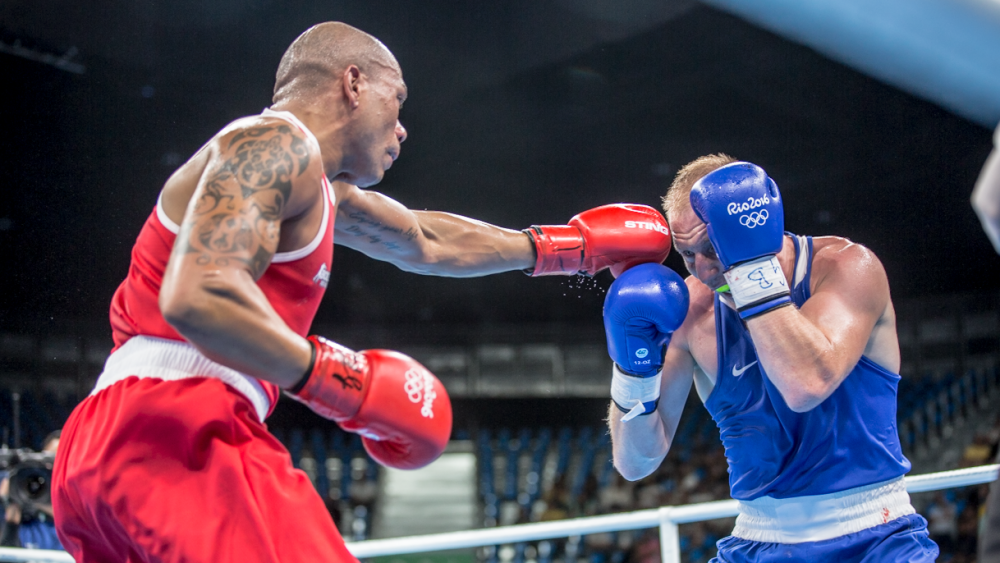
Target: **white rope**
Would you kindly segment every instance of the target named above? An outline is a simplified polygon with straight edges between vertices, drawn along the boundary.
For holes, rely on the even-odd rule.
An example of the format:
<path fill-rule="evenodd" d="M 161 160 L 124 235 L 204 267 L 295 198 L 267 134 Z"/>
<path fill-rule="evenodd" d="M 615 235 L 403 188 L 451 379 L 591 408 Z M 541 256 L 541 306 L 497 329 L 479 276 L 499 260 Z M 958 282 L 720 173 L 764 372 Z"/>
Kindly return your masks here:
<path fill-rule="evenodd" d="M 660 522 L 660 512 L 656 509 L 635 512 L 532 524 L 515 525 L 488 529 L 347 543 L 348 547 L 355 556 L 360 558 L 472 547 L 599 533 L 657 527 Z M 905 478 L 908 492 L 921 492 L 989 482 L 997 479 L 999 464 L 910 477 Z M 669 520 L 677 524 L 737 516 L 737 500 L 726 500 L 665 508 L 669 509 Z"/>
<path fill-rule="evenodd" d="M 26 562 L 49 563 L 74 563 L 73 558 L 67 553 L 63 551 L 32 549 L 8 548 L 0 547 L 0 561 L 9 562 Z"/>
<path fill-rule="evenodd" d="M 600 533 L 658 527 L 663 521 L 679 524 L 736 516 L 737 512 L 737 500 L 726 500 L 617 514 L 486 529 L 346 543 L 348 548 L 356 557 L 361 558 L 422 552 L 429 552 Z M 911 493 L 930 491 L 990 482 L 997 479 L 1000 465 L 986 465 L 970 468 L 916 476 L 906 478 L 907 491 Z M 0 562 L 72 563 L 72 558 L 64 552 L 10 548 L 0 548 Z"/>
<path fill-rule="evenodd" d="M 939 490 L 969 485 L 985 483 L 997 480 L 999 464 L 995 464 L 915 476 L 906 478 L 907 492 L 912 493 Z"/>

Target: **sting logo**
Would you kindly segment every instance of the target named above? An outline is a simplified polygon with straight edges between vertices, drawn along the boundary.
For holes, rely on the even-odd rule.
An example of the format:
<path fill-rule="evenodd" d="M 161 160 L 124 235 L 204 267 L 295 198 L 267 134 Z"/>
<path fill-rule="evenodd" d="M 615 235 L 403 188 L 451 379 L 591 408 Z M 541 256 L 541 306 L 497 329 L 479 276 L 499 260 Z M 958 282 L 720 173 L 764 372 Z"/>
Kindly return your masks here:
<path fill-rule="evenodd" d="M 631 229 L 638 229 L 653 230 L 669 236 L 669 229 L 665 226 L 651 222 L 629 221 L 625 221 L 625 227 Z"/>

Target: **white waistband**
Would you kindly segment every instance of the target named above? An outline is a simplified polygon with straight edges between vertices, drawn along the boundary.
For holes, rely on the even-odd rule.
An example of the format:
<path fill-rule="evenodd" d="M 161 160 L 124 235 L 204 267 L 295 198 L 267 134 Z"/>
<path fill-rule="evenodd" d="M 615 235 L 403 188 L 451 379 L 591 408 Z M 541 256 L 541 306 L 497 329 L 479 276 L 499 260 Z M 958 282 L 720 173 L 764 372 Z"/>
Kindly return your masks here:
<path fill-rule="evenodd" d="M 916 512 L 910 503 L 903 478 L 899 477 L 892 480 L 830 494 L 781 499 L 766 497 L 739 502 L 739 512 L 732 535 L 741 538 L 753 541 L 775 543 L 798 543 L 820 541 L 858 532 Z"/>
<path fill-rule="evenodd" d="M 110 355 L 91 395 L 131 376 L 142 378 L 154 378 L 171 381 L 197 377 L 206 377 L 218 379 L 236 389 L 252 403 L 260 421 L 264 420 L 270 408 L 270 400 L 257 379 L 217 363 L 207 358 L 189 343 L 147 336 L 135 336 Z"/>

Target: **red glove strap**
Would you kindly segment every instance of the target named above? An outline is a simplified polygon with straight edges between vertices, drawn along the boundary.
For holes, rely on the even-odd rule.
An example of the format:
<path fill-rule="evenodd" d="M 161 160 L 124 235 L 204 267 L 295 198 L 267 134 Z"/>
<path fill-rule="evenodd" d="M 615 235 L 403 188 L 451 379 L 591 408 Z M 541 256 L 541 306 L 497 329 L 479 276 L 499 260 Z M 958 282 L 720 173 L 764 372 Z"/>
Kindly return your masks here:
<path fill-rule="evenodd" d="M 577 227 L 565 225 L 553 226 L 536 226 L 524 231 L 535 245 L 537 258 L 534 269 L 531 273 L 532 276 L 575 274 L 580 271 L 584 258 L 585 245 L 580 231 Z"/>
<path fill-rule="evenodd" d="M 300 383 L 301 389 L 294 393 L 290 393 L 291 397 L 305 404 L 321 416 L 339 422 L 350 419 L 357 413 L 368 390 L 370 379 L 370 368 L 366 357 L 362 354 L 354 351 L 321 337 L 312 335 L 308 339 L 313 349 L 314 358 L 311 370 L 305 377 L 304 384 Z"/>

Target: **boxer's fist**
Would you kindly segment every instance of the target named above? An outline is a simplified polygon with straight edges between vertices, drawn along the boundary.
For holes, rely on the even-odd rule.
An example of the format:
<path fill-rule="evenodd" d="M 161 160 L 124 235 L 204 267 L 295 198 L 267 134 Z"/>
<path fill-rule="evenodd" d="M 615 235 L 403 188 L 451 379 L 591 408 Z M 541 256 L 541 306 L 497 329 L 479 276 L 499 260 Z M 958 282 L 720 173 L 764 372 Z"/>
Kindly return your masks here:
<path fill-rule="evenodd" d="M 535 244 L 537 259 L 531 275 L 570 275 L 581 273 L 592 275 L 609 267 L 615 278 L 630 267 L 648 262 L 661 263 L 669 253 L 671 245 L 671 236 L 666 222 L 660 212 L 648 206 L 632 204 L 612 204 L 595 208 L 576 215 L 564 226 L 534 226 L 524 231 Z"/>
<path fill-rule="evenodd" d="M 375 460 L 386 466 L 402 469 L 415 469 L 425 466 L 439 457 L 447 445 L 452 426 L 452 411 L 449 397 L 443 385 L 433 374 L 413 359 L 401 353 L 385 350 L 369 350 L 364 352 L 371 367 L 371 376 L 368 394 L 354 417 L 339 424 L 343 429 L 361 434 L 364 447 Z"/>
<path fill-rule="evenodd" d="M 448 394 L 438 379 L 415 360 L 401 353 L 384 350 L 371 350 L 355 352 L 320 337 L 310 336 L 309 340 L 314 350 L 313 367 L 301 382 L 289 394 L 322 416 L 334 420 L 345 430 L 362 434 L 364 447 L 375 460 L 386 466 L 403 469 L 415 469 L 431 463 L 444 451 L 451 433 L 452 411 Z"/>
<path fill-rule="evenodd" d="M 737 264 L 769 255 L 778 254 L 782 245 L 784 225 L 782 202 L 777 186 L 759 166 L 745 162 L 735 162 L 709 173 L 695 183 L 691 190 L 690 199 L 692 208 L 700 220 L 707 224 L 707 232 L 720 261 L 727 270 Z"/>
<path fill-rule="evenodd" d="M 745 162 L 737 162 L 722 167 L 708 174 L 695 183 L 691 190 L 690 201 L 695 214 L 707 225 L 707 233 L 724 268 L 728 287 L 741 317 L 747 319 L 791 303 L 787 282 L 776 255 L 782 249 L 784 224 L 782 203 L 777 186 L 759 166 Z"/>
<path fill-rule="evenodd" d="M 662 367 L 664 348 L 673 332 L 681 325 L 687 313 L 689 301 L 688 290 L 682 278 L 672 270 L 660 264 L 644 264 L 627 270 L 611 286 L 606 295 L 603 312 L 609 355 L 624 372 L 642 376 L 655 374 Z"/>
<path fill-rule="evenodd" d="M 604 321 L 609 353 L 615 364 L 612 386 L 612 397 L 618 407 L 629 413 L 624 420 L 654 411 L 659 397 L 660 372 L 663 364 L 665 349 L 673 332 L 679 328 L 687 314 L 689 297 L 685 283 L 675 272 L 659 264 L 643 264 L 627 270 L 613 283 L 606 296 L 604 307 Z"/>

